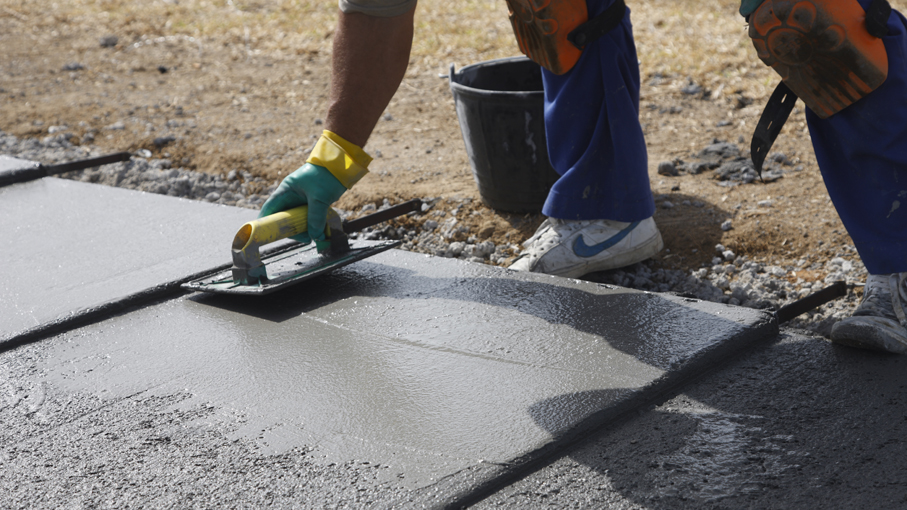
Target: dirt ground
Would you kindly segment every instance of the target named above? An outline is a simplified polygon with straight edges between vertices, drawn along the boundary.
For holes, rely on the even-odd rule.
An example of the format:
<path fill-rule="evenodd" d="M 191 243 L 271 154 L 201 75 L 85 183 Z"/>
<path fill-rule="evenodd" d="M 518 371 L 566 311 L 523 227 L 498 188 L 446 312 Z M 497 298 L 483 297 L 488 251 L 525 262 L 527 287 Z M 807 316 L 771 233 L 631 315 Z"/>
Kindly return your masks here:
<path fill-rule="evenodd" d="M 98 147 L 101 152 L 146 149 L 179 165 L 210 173 L 225 173 L 236 168 L 277 180 L 301 165 L 321 129 L 328 98 L 330 51 L 336 8 L 333 2 L 162 0 L 145 2 L 86 0 L 61 3 L 4 0 L 0 5 L 0 129 L 21 137 L 46 137 L 52 126 L 66 126 L 76 142 Z M 632 8 L 643 82 L 640 118 L 648 140 L 650 180 L 659 205 L 655 218 L 667 245 L 656 261 L 661 267 L 695 269 L 714 257 L 717 243 L 755 259 L 783 265 L 806 259 L 806 268 L 836 256 L 853 257 L 851 242 L 827 196 L 811 147 L 800 103 L 774 148 L 793 162 L 778 181 L 724 187 L 708 172 L 696 175 L 662 176 L 657 171 L 660 161 L 688 160 L 714 140 L 736 142 L 745 152 L 761 109 L 779 79 L 757 61 L 734 0 L 633 0 Z M 407 76 L 365 149 L 376 157 L 369 176 L 341 199 L 340 207 L 355 210 L 367 203 L 423 197 L 473 197 L 472 206 L 459 208 L 459 220 L 493 241 L 522 241 L 544 219 L 539 215 L 498 213 L 482 205 L 471 172 L 447 79 L 439 77 L 449 68 L 517 54 L 502 0 L 460 1 L 456 7 L 423 3 L 417 10 L 416 40 Z M 824 278 L 822 271 L 802 272 L 806 280 Z M 153 140 L 169 135 L 176 140 L 158 147 Z M 691 95 L 689 86 L 692 82 L 702 90 Z M 719 226 L 731 218 L 731 231 Z"/>

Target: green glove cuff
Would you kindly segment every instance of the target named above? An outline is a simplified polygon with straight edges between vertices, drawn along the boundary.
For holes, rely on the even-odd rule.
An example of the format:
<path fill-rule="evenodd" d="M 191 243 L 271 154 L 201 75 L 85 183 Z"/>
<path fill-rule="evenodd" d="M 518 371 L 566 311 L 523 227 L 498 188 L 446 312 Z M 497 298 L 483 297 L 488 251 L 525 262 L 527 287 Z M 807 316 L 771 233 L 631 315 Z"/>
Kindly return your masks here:
<path fill-rule="evenodd" d="M 745 17 L 746 17 L 753 13 L 765 0 L 741 0 L 740 14 Z"/>

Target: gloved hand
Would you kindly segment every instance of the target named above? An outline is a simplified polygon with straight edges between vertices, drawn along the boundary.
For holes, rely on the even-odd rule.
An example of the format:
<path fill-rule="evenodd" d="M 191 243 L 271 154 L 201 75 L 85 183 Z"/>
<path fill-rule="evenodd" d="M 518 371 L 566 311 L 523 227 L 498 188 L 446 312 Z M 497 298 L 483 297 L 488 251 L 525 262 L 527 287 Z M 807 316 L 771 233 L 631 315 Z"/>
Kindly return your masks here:
<path fill-rule="evenodd" d="M 303 205 L 308 205 L 308 231 L 291 238 L 305 245 L 314 240 L 320 253 L 326 246 L 321 243 L 326 243 L 324 232 L 328 208 L 332 203 L 336 202 L 347 189 L 336 177 L 324 167 L 310 163 L 306 163 L 283 180 L 276 190 L 261 207 L 259 218 Z"/>
<path fill-rule="evenodd" d="M 314 240 L 319 252 L 326 250 L 330 245 L 325 239 L 324 230 L 329 206 L 340 198 L 342 194 L 368 173 L 367 166 L 373 159 L 358 146 L 329 131 L 325 130 L 313 149 L 305 165 L 284 179 L 275 191 L 262 206 L 259 217 L 264 217 L 281 211 L 308 204 L 308 232 L 291 237 L 296 241 L 306 244 Z"/>

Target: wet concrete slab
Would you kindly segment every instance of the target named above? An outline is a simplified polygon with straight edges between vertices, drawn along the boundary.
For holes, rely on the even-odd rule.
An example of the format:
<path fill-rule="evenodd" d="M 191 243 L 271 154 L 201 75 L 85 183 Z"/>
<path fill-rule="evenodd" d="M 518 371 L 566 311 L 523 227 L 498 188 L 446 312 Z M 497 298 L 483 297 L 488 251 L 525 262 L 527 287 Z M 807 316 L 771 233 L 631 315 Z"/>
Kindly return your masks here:
<path fill-rule="evenodd" d="M 597 431 L 563 452 L 558 459 L 509 486 L 499 485 L 473 497 L 481 509 L 567 508 L 674 509 L 733 508 L 787 509 L 907 508 L 907 480 L 902 476 L 907 468 L 907 358 L 835 345 L 822 338 L 810 337 L 784 329 L 778 342 L 759 347 L 681 389 L 677 394 L 607 430 Z"/>
<path fill-rule="evenodd" d="M 0 178 L 6 174 L 10 174 L 17 171 L 37 168 L 40 164 L 33 161 L 20 159 L 5 155 L 0 154 Z"/>
<path fill-rule="evenodd" d="M 0 347 L 24 334 L 121 299 L 164 286 L 215 266 L 228 263 L 230 243 L 238 227 L 256 216 L 255 211 L 54 178 L 43 179 L 0 188 L 0 232 L 5 242 L 0 245 L 0 258 L 4 263 L 3 276 L 0 280 L 0 309 L 4 310 L 0 328 Z"/>
<path fill-rule="evenodd" d="M 160 415 L 177 416 L 184 450 L 203 451 L 209 442 L 239 442 L 260 457 L 262 466 L 301 455 L 312 470 L 312 484 L 356 483 L 376 500 L 389 505 L 442 505 L 642 405 L 750 345 L 775 337 L 778 327 L 765 312 L 502 269 L 393 250 L 276 294 L 255 298 L 195 294 L 148 307 L 0 355 L 0 373 L 15 374 L 9 384 L 34 389 L 34 401 L 0 409 L 3 422 L 18 424 L 2 433 L 2 446 L 76 454 L 85 423 L 97 429 L 98 417 L 115 408 L 146 416 L 150 429 L 162 428 Z M 181 490 L 191 492 L 230 480 L 216 469 L 191 471 L 189 457 L 177 461 L 187 465 Z M 104 433 L 135 438 L 136 419 L 112 421 Z M 261 474 L 263 483 L 277 482 L 284 474 L 278 468 Z M 138 490 L 123 486 L 118 494 L 125 501 Z M 93 452 L 81 451 L 82 461 L 92 463 Z M 158 435 L 175 438 L 169 426 Z M 159 460 L 157 449 L 146 455 Z"/>

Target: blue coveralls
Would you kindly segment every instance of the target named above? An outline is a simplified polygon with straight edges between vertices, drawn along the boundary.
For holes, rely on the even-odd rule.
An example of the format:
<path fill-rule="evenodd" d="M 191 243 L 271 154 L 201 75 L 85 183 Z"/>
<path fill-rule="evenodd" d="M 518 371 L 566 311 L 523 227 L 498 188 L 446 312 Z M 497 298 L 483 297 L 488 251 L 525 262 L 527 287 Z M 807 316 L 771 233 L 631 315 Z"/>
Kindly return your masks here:
<path fill-rule="evenodd" d="M 639 72 L 628 12 L 621 25 L 586 48 L 574 69 L 560 77 L 544 70 L 546 131 L 551 162 L 562 177 L 554 184 L 543 209 L 544 215 L 564 219 L 605 219 L 633 222 L 650 217 L 655 210 L 648 179 L 645 140 L 638 120 Z M 889 75 L 885 83 L 868 96 L 824 121 L 808 110 L 806 116 L 817 160 L 830 196 L 870 275 L 907 271 L 907 19 L 894 11 L 888 23 L 889 33 L 884 39 L 889 59 Z M 590 17 L 602 13 L 614 0 L 587 0 Z M 859 0 L 865 10 L 872 0 Z M 762 2 L 752 0 L 752 7 Z"/>
<path fill-rule="evenodd" d="M 542 212 L 552 218 L 576 220 L 603 219 L 630 222 L 650 218 L 654 212 L 654 202 L 649 184 L 646 145 L 639 121 L 639 68 L 628 8 L 622 24 L 585 48 L 575 68 L 560 77 L 543 69 L 545 97 L 545 122 L 548 151 L 553 167 L 562 176 L 551 189 Z M 590 18 L 599 14 L 612 4 L 615 0 L 586 0 Z"/>
<path fill-rule="evenodd" d="M 889 61 L 888 79 L 877 90 L 824 121 L 807 109 L 806 116 L 817 160 L 831 199 L 870 274 L 884 274 L 907 271 L 907 21 L 899 12 L 893 12 L 888 22 L 889 33 L 884 39 Z M 859 0 L 864 9 L 868 8 L 870 0 Z"/>

